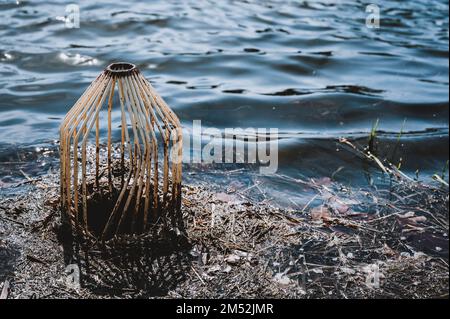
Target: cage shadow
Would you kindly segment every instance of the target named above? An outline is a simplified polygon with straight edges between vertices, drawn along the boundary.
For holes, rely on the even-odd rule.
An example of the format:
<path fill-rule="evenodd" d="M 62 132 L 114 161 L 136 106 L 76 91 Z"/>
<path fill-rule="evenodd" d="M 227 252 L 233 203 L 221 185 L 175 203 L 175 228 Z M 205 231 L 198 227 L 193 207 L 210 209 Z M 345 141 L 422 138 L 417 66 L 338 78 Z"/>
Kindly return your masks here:
<path fill-rule="evenodd" d="M 76 264 L 80 271 L 80 285 L 96 294 L 113 296 L 130 295 L 136 298 L 140 298 L 163 296 L 185 280 L 190 268 L 191 260 L 189 253 L 191 246 L 186 236 L 172 230 L 159 231 L 157 238 L 154 234 L 146 237 L 126 236 L 115 238 L 105 243 L 87 241 L 78 235 L 71 235 L 69 229 L 60 231 L 65 237 L 61 239 L 63 245 L 65 265 Z"/>

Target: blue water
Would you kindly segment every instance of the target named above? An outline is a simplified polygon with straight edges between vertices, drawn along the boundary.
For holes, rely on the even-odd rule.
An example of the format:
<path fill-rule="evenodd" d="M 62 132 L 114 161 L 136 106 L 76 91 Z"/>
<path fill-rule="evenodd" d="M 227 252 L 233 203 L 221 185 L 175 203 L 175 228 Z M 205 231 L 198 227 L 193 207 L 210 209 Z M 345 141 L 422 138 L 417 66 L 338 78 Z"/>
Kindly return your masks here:
<path fill-rule="evenodd" d="M 66 4 L 62 1 L 24 1 L 0 0 L 0 179 L 4 188 L 16 178 L 24 178 L 21 170 L 31 176 L 57 167 L 57 160 L 53 156 L 61 120 L 87 86 L 110 62 L 121 60 L 135 63 L 177 114 L 185 128 L 189 128 L 194 120 L 202 120 L 203 128 L 252 127 L 278 128 L 282 135 L 280 142 L 279 173 L 294 177 L 329 177 L 338 170 L 336 178 L 347 183 L 365 183 L 366 163 L 340 148 L 337 141 L 342 136 L 364 145 L 374 122 L 379 119 L 379 148 L 382 155 L 392 155 L 395 161 L 402 160 L 404 170 L 413 175 L 418 169 L 424 178 L 443 169 L 448 158 L 449 98 L 449 42 L 448 1 L 435 0 L 397 1 L 276 1 L 272 0 L 222 1 L 132 1 L 128 3 L 117 1 L 79 1 L 80 11 L 80 28 L 67 29 L 64 22 Z M 380 9 L 380 29 L 366 28 L 366 5 L 376 3 Z M 287 190 L 285 183 L 271 180 L 265 181 L 266 189 Z M 404 122 L 400 146 L 395 155 L 391 154 Z"/>

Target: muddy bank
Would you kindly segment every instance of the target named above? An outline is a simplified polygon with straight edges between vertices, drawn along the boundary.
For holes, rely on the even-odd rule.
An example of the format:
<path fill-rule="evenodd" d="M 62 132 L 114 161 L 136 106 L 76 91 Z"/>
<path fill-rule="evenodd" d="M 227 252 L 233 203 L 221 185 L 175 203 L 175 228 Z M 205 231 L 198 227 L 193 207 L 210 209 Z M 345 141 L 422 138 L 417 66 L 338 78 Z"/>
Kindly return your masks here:
<path fill-rule="evenodd" d="M 11 189 L 0 199 L 0 284 L 8 298 L 134 298 L 138 297 L 187 298 L 233 298 L 237 297 L 260 298 L 434 298 L 448 297 L 449 282 L 448 271 L 448 190 L 438 185 L 425 185 L 412 181 L 394 180 L 390 190 L 368 192 L 346 188 L 329 180 L 297 180 L 298 183 L 315 191 L 316 195 L 310 205 L 294 210 L 285 210 L 273 207 L 266 201 L 252 202 L 235 189 L 211 191 L 211 185 L 184 185 L 182 207 L 186 231 L 156 245 L 137 244 L 123 249 L 119 253 L 99 251 L 98 247 L 78 247 L 75 255 L 73 249 L 77 244 L 65 237 L 58 210 L 59 174 L 49 174 Z M 80 286 L 75 275 L 80 271 Z"/>

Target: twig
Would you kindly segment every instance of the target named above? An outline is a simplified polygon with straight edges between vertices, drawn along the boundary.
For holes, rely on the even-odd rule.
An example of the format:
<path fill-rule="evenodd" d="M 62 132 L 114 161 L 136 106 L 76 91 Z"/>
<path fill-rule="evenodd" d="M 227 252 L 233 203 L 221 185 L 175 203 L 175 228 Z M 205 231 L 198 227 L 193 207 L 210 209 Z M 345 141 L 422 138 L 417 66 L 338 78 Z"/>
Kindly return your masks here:
<path fill-rule="evenodd" d="M 191 264 L 191 269 L 193 270 L 196 275 L 204 285 L 206 284 L 204 280 L 203 280 L 199 274 Z"/>
<path fill-rule="evenodd" d="M 303 208 L 301 211 L 303 213 L 309 206 L 318 196 L 317 194 L 313 196 Z"/>
<path fill-rule="evenodd" d="M 3 286 L 2 291 L 0 295 L 0 300 L 4 300 L 8 298 L 9 292 L 9 287 L 10 285 L 8 280 L 5 280 Z"/>
<path fill-rule="evenodd" d="M 449 184 L 440 177 L 439 175 L 435 174 L 432 177 L 433 179 L 437 181 L 443 185 L 446 185 L 444 186 L 449 187 Z"/>
<path fill-rule="evenodd" d="M 37 257 L 27 254 L 26 257 L 28 261 L 29 259 L 29 261 L 38 263 L 42 264 L 47 265 L 48 263 L 44 261 Z"/>
<path fill-rule="evenodd" d="M 27 227 L 25 226 L 27 225 L 22 222 L 6 217 L 2 216 L 0 216 L 0 220 L 1 219 L 14 223 L 15 223 L 24 227 Z"/>
<path fill-rule="evenodd" d="M 30 178 L 31 177 L 27 174 L 21 169 L 19 170 L 26 179 L 30 182 L 34 181 L 32 180 L 34 179 Z"/>

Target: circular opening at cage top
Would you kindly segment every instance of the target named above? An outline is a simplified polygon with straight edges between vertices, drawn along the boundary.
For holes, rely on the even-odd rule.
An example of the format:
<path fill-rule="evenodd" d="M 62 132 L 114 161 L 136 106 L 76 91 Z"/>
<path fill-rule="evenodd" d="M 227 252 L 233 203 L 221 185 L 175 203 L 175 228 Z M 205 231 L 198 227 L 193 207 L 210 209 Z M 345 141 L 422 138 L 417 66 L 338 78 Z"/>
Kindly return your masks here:
<path fill-rule="evenodd" d="M 135 70 L 136 70 L 136 65 L 126 62 L 114 62 L 116 63 L 112 63 L 105 69 L 109 72 L 116 75 L 124 75 L 129 74 Z"/>

